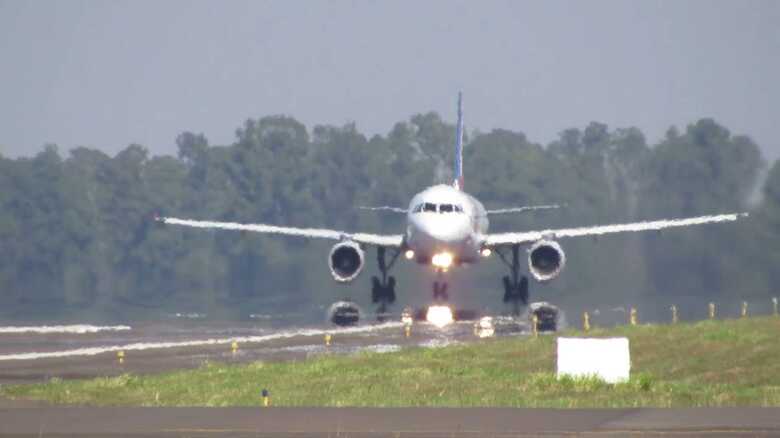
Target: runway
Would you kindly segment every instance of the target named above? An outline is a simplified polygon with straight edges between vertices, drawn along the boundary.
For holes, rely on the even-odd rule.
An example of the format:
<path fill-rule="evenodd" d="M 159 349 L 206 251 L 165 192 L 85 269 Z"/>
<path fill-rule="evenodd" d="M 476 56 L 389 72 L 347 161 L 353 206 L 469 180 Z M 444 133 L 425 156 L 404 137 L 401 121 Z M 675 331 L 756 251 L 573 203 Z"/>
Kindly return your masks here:
<path fill-rule="evenodd" d="M 39 408 L 0 408 L 0 435 L 68 437 L 82 436 L 169 437 L 207 437 L 218 436 L 241 437 L 431 437 L 435 436 L 460 437 L 592 436 L 751 436 L 780 436 L 780 408 L 654 409 L 610 409 L 576 410 L 485 408 L 174 408 L 61 408 L 43 407 Z"/>
<path fill-rule="evenodd" d="M 54 378 L 69 379 L 119 375 L 125 373 L 155 373 L 178 369 L 195 368 L 208 361 L 243 363 L 257 361 L 301 360 L 324 354 L 351 354 L 363 351 L 388 352 L 411 346 L 432 348 L 477 340 L 472 322 L 457 322 L 441 329 L 423 322 L 414 324 L 408 338 L 401 322 L 371 323 L 342 328 L 327 324 L 276 328 L 262 321 L 234 322 L 208 322 L 196 319 L 190 319 L 109 326 L 78 325 L 55 328 L 30 327 L 27 331 L 18 328 L 0 327 L 0 384 L 39 382 Z M 524 336 L 528 328 L 523 319 L 496 318 L 494 336 Z M 234 354 L 231 347 L 235 341 L 238 347 Z M 120 363 L 117 355 L 120 351 L 124 357 Z M 330 338 L 330 346 L 324 341 L 327 334 Z"/>

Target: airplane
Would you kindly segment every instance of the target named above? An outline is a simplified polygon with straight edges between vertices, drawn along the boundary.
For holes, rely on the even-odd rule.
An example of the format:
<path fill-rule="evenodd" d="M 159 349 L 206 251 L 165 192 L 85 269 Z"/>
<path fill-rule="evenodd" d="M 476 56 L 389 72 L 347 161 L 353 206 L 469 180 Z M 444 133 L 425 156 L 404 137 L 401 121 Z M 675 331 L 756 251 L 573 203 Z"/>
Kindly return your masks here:
<path fill-rule="evenodd" d="M 378 305 L 377 313 L 381 316 L 396 299 L 395 278 L 387 275 L 402 254 L 407 260 L 431 267 L 437 272 L 437 279 L 433 284 L 433 300 L 439 303 L 448 301 L 447 283 L 444 274 L 453 267 L 477 263 L 495 252 L 509 269 L 509 275 L 503 276 L 504 302 L 514 305 L 514 313 L 518 314 L 520 306 L 528 304 L 528 278 L 521 274 L 520 248 L 526 248 L 528 269 L 532 277 L 540 283 L 551 281 L 561 273 L 566 263 L 566 256 L 559 240 L 568 238 L 664 229 L 713 223 L 732 222 L 748 215 L 747 212 L 596 226 L 497 233 L 488 233 L 489 215 L 558 208 L 558 205 L 525 206 L 489 211 L 474 197 L 465 192 L 462 163 L 464 122 L 462 92 L 458 97 L 454 171 L 454 178 L 451 184 L 441 184 L 428 187 L 414 196 L 406 209 L 390 207 L 366 207 L 370 210 L 386 210 L 406 214 L 406 226 L 403 234 L 381 234 L 353 233 L 330 229 L 285 227 L 267 224 L 248 224 L 194 220 L 171 217 L 155 217 L 160 223 L 198 228 L 232 230 L 337 241 L 328 254 L 329 268 L 335 281 L 345 283 L 355 280 L 365 267 L 365 248 L 375 246 L 380 277 L 372 276 L 372 302 Z"/>

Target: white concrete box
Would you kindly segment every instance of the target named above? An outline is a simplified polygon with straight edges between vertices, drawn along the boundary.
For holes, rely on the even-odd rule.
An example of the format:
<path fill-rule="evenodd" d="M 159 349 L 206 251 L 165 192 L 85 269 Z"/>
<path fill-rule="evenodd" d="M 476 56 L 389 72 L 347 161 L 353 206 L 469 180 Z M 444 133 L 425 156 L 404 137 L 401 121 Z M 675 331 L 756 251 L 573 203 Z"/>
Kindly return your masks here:
<path fill-rule="evenodd" d="M 626 382 L 630 377 L 630 363 L 629 340 L 625 338 L 568 338 L 558 337 L 557 342 L 557 376 L 569 375 L 575 377 L 596 376 L 609 383 Z"/>

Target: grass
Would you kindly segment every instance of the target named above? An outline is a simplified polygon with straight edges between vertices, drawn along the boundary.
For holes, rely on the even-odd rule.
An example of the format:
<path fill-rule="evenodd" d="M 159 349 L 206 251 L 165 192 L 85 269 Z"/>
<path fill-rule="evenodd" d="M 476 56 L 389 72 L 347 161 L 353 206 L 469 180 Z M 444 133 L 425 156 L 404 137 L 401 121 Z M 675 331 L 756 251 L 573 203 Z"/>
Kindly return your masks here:
<path fill-rule="evenodd" d="M 612 385 L 595 378 L 555 378 L 555 336 L 492 339 L 438 349 L 410 348 L 394 353 L 365 353 L 349 356 L 328 355 L 305 361 L 235 365 L 208 362 L 198 369 L 143 376 L 133 375 L 85 380 L 52 380 L 46 383 L 0 387 L 0 397 L 44 400 L 54 403 L 97 405 L 171 406 L 249 406 L 261 404 L 260 390 L 267 387 L 274 406 L 493 406 L 569 408 L 580 407 L 629 407 L 769 406 L 780 406 L 780 318 L 761 317 L 674 325 L 644 325 L 592 330 L 587 336 L 627 336 L 631 342 L 632 378 L 626 383 Z M 581 332 L 562 333 L 568 336 L 586 336 Z"/>

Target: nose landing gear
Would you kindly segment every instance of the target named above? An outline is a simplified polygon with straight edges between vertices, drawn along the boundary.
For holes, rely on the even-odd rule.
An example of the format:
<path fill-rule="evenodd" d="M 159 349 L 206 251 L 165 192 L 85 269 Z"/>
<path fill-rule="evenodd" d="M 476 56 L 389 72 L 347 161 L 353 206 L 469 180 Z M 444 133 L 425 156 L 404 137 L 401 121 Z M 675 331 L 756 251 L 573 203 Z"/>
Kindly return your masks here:
<path fill-rule="evenodd" d="M 513 307 L 513 314 L 517 317 L 520 313 L 520 307 L 528 304 L 529 296 L 529 284 L 527 276 L 519 276 L 519 270 L 520 266 L 519 259 L 519 245 L 512 245 L 512 262 L 508 261 L 505 255 L 499 247 L 495 249 L 504 263 L 510 268 L 511 277 L 507 275 L 503 277 L 504 292 L 503 303 L 511 303 Z"/>
<path fill-rule="evenodd" d="M 434 302 L 447 302 L 449 298 L 447 290 L 448 288 L 448 283 L 444 281 L 443 273 L 440 269 L 437 273 L 437 280 L 433 284 L 433 298 Z"/>
<path fill-rule="evenodd" d="M 377 311 L 377 321 L 383 322 L 386 318 L 387 307 L 395 302 L 396 298 L 395 288 L 396 282 L 395 277 L 386 275 L 392 267 L 400 254 L 400 250 L 395 250 L 389 264 L 386 263 L 386 248 L 382 247 L 377 247 L 377 256 L 378 266 L 381 273 L 381 279 L 376 276 L 372 276 L 372 303 L 378 304 Z"/>

